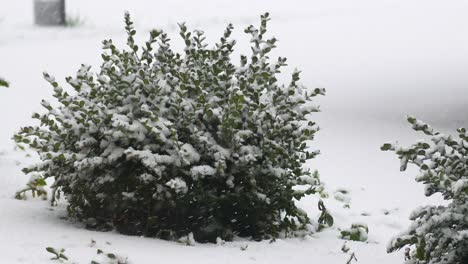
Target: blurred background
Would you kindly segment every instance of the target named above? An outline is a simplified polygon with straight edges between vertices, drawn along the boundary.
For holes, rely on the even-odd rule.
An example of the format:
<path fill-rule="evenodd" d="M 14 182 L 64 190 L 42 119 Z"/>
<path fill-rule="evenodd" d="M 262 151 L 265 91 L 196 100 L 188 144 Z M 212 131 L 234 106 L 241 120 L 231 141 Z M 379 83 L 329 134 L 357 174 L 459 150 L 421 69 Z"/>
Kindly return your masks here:
<path fill-rule="evenodd" d="M 100 59 L 99 52 L 102 39 L 112 38 L 117 42 L 123 40 L 123 12 L 129 10 L 134 20 L 141 39 L 146 39 L 148 31 L 153 28 L 159 28 L 172 33 L 178 29 L 177 22 L 187 22 L 190 28 L 204 29 L 210 42 L 216 40 L 228 22 L 235 23 L 236 29 L 234 37 L 241 43 L 238 47 L 238 53 L 248 53 L 247 41 L 242 30 L 251 23 L 258 23 L 260 13 L 271 12 L 270 32 L 280 40 L 277 54 L 288 57 L 291 66 L 300 68 L 303 72 L 303 82 L 311 86 L 327 87 L 329 93 L 322 103 L 326 110 L 345 115 L 350 107 L 361 114 L 396 121 L 402 118 L 401 114 L 412 113 L 426 120 L 453 127 L 461 125 L 466 117 L 465 111 L 468 57 L 468 2 L 460 0 L 448 1 L 361 0 L 353 1 L 338 0 L 322 1 L 275 1 L 241 0 L 237 1 L 213 0 L 188 1 L 102 0 L 66 0 L 66 14 L 69 25 L 65 27 L 39 27 L 34 25 L 33 0 L 10 1 L 0 0 L 0 73 L 12 83 L 14 89 L 1 95 L 1 105 L 15 102 L 17 98 L 8 98 L 15 89 L 34 94 L 50 93 L 41 79 L 41 72 L 47 70 L 61 80 L 75 71 L 81 63 L 97 65 Z M 26 105 L 38 100 L 33 96 L 29 96 Z M 177 47 L 178 34 L 171 34 Z M 28 114 L 31 109 L 24 109 Z"/>

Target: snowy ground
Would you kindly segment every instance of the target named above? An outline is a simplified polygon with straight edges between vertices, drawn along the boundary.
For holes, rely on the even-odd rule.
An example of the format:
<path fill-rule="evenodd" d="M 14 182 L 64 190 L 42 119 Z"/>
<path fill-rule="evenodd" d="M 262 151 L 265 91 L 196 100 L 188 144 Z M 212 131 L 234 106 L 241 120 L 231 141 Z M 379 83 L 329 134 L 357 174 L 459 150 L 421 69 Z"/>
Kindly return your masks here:
<path fill-rule="evenodd" d="M 0 90 L 0 112 L 2 122 L 0 133 L 0 263 L 52 263 L 44 247 L 64 247 L 68 256 L 77 263 L 89 263 L 98 248 L 128 256 L 132 263 L 281 263 L 346 263 L 349 256 L 341 252 L 342 240 L 338 239 L 338 228 L 347 228 L 353 222 L 368 223 L 370 231 L 368 243 L 348 243 L 360 263 L 402 263 L 404 253 L 386 254 L 386 245 L 389 239 L 408 225 L 407 216 L 413 207 L 438 201 L 423 197 L 422 187 L 413 182 L 414 170 L 399 174 L 399 163 L 395 156 L 378 150 L 382 143 L 397 140 L 407 143 L 419 138 L 405 123 L 406 114 L 411 113 L 444 131 L 467 125 L 466 96 L 468 77 L 468 2 L 460 0 L 446 1 L 424 0 L 367 0 L 347 1 L 343 0 L 265 1 L 248 0 L 226 1 L 214 0 L 182 1 L 68 0 L 67 10 L 70 16 L 80 18 L 85 24 L 71 28 L 41 28 L 32 26 L 32 0 L 12 1 L 0 0 L 0 74 L 11 82 L 11 88 Z M 247 42 L 241 31 L 249 24 L 258 22 L 258 16 L 268 10 L 273 16 L 269 31 L 280 39 L 278 53 L 289 58 L 289 64 L 302 70 L 303 82 L 310 86 L 327 88 L 327 96 L 319 99 L 323 112 L 314 116 L 322 129 L 314 142 L 323 154 L 308 165 L 319 170 L 331 196 L 326 202 L 335 217 L 335 227 L 304 239 L 279 240 L 273 244 L 240 240 L 222 245 L 198 245 L 191 247 L 156 239 L 123 236 L 115 233 L 90 232 L 60 219 L 65 213 L 64 208 L 50 208 L 46 202 L 38 200 L 18 201 L 11 197 L 27 180 L 20 171 L 20 164 L 28 161 L 23 154 L 14 152 L 10 138 L 17 129 L 28 121 L 32 112 L 39 109 L 40 99 L 50 97 L 51 90 L 42 79 L 42 71 L 46 70 L 61 80 L 74 73 L 81 62 L 98 66 L 101 39 L 112 38 L 116 41 L 123 41 L 122 18 L 124 9 L 131 11 L 142 39 L 152 27 L 162 28 L 176 38 L 176 21 L 186 21 L 192 27 L 204 29 L 212 41 L 220 35 L 226 22 L 234 22 L 240 51 L 244 53 Z M 339 188 L 345 188 L 351 191 L 350 209 L 343 208 L 343 204 L 333 199 L 333 192 Z M 316 198 L 311 197 L 299 203 L 313 217 L 317 217 Z M 89 245 L 92 238 L 98 243 L 93 249 Z"/>

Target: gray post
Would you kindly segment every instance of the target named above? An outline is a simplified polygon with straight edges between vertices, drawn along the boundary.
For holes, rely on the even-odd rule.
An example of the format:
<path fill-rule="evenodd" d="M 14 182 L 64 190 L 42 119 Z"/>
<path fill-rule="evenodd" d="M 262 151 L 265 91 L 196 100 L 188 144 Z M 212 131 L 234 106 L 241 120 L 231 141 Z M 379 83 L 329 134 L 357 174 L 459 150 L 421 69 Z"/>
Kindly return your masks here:
<path fill-rule="evenodd" d="M 34 10 L 35 24 L 43 26 L 61 26 L 65 25 L 66 21 L 65 10 L 65 0 L 34 0 Z"/>

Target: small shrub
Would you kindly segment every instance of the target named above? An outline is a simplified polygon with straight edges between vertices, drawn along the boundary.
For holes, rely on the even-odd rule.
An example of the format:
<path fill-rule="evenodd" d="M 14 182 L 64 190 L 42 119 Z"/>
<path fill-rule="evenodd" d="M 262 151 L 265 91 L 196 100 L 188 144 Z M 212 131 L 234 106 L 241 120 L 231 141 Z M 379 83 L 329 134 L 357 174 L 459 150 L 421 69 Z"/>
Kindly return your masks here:
<path fill-rule="evenodd" d="M 268 56 L 278 40 L 265 36 L 269 14 L 262 15 L 260 28 L 250 26 L 244 31 L 251 36 L 251 57 L 241 56 L 239 66 L 233 64 L 230 57 L 234 49 L 235 41 L 230 39 L 233 28 L 230 24 L 214 48 L 207 48 L 203 31 L 190 32 L 184 24 L 180 24 L 180 33 L 186 46 L 182 55 L 170 49 L 168 36 L 162 31 L 152 30 L 148 40 L 142 47 L 134 43 L 135 29 L 128 13 L 125 18 L 128 50 L 118 49 L 110 39 L 104 41 L 103 63 L 97 73 L 93 73 L 90 66 L 83 65 L 75 77 L 65 78 L 74 91 L 66 91 L 46 72 L 43 77 L 53 86 L 57 103 L 41 102 L 47 112 L 32 114 L 41 125 L 24 127 L 14 137 L 17 143 L 37 151 L 41 159 L 39 164 L 24 169 L 24 173 L 34 175 L 32 182 L 17 195 L 22 198 L 27 191 L 36 191 L 41 180 L 52 179 L 52 204 L 63 193 L 68 202 L 68 212 L 70 216 L 85 223 L 87 227 L 102 230 L 116 229 L 123 234 L 153 236 L 168 239 L 176 239 L 191 234 L 200 242 L 216 242 L 217 237 L 230 241 L 234 235 L 264 239 L 306 230 L 310 221 L 306 213 L 295 206 L 295 201 L 307 195 L 323 191 L 317 173 L 312 173 L 302 167 L 306 161 L 316 156 L 318 152 L 309 150 L 308 143 L 319 128 L 308 115 L 319 110 L 312 102 L 312 97 L 324 94 L 324 89 L 308 89 L 299 83 L 299 71 L 294 71 L 289 85 L 279 84 L 278 75 L 286 64 L 286 59 L 281 57 L 273 61 Z M 328 223 L 334 222 L 326 210 L 322 210 L 322 221 Z"/>
<path fill-rule="evenodd" d="M 394 144 L 383 144 L 382 150 L 394 151 L 401 160 L 401 171 L 406 170 L 408 162 L 419 167 L 420 173 L 415 180 L 424 184 L 426 197 L 437 193 L 441 194 L 449 203 L 442 206 L 425 206 L 417 209 L 411 214 L 410 218 L 413 222 L 409 229 L 392 240 L 387 251 L 392 252 L 407 246 L 415 246 L 405 255 L 409 263 L 446 264 L 454 263 L 467 264 L 468 260 L 468 135 L 463 127 L 458 130 L 458 138 L 437 132 L 427 124 L 410 116 L 408 120 L 415 131 L 420 131 L 432 138 L 430 142 L 422 141 L 405 148 Z"/>
<path fill-rule="evenodd" d="M 368 234 L 369 230 L 367 225 L 365 224 L 359 223 L 355 223 L 351 225 L 351 228 L 347 229 L 341 230 L 340 235 L 341 233 L 341 238 L 346 240 L 359 241 L 363 242 L 367 241 L 368 237 Z"/>

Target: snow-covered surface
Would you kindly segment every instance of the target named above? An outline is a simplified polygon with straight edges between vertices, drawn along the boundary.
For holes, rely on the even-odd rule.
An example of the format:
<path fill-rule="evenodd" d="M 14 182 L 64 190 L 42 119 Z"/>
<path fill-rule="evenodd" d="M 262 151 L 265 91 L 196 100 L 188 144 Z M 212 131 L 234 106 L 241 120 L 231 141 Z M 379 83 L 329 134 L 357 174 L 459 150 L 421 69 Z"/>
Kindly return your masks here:
<path fill-rule="evenodd" d="M 67 12 L 74 18 L 79 17 L 85 24 L 70 28 L 42 28 L 33 26 L 32 0 L 11 1 L 0 0 L 0 74 L 11 82 L 11 88 L 0 90 L 1 127 L 0 132 L 0 263 L 53 263 L 44 247 L 65 248 L 67 256 L 76 263 L 89 263 L 96 255 L 96 248 L 128 257 L 131 263 L 285 263 L 346 263 L 350 256 L 340 251 L 344 241 L 339 238 L 339 228 L 347 228 L 354 222 L 366 223 L 369 227 L 368 243 L 348 241 L 349 252 L 355 252 L 359 263 L 402 263 L 403 252 L 387 255 L 386 246 L 390 238 L 408 227 L 408 216 L 414 207 L 437 202 L 437 198 L 428 199 L 423 196 L 423 187 L 414 182 L 415 169 L 399 174 L 399 162 L 395 155 L 379 151 L 380 144 L 398 139 L 402 143 L 408 143 L 420 138 L 405 122 L 405 116 L 410 113 L 444 131 L 467 125 L 466 90 L 468 83 L 468 2 L 460 0 L 447 1 L 425 0 L 359 0 L 355 1 L 337 0 L 269 1 L 246 0 L 228 1 L 213 0 L 183 1 L 67 0 Z M 279 39 L 278 55 L 287 56 L 289 65 L 302 69 L 303 83 L 311 87 L 327 87 L 327 95 L 317 100 L 323 112 L 313 115 L 321 128 L 313 145 L 323 153 L 307 165 L 319 171 L 330 195 L 324 202 L 335 218 L 335 227 L 307 238 L 278 240 L 274 243 L 239 240 L 221 245 L 205 244 L 190 246 L 155 239 L 123 236 L 113 232 L 92 232 L 61 219 L 66 213 L 63 206 L 51 208 L 48 203 L 40 200 L 17 201 L 11 197 L 28 179 L 20 172 L 21 164 L 31 161 L 22 153 L 14 152 L 10 138 L 19 127 L 27 123 L 32 112 L 39 110 L 41 99 L 51 97 L 52 90 L 42 78 L 42 71 L 47 70 L 60 81 L 77 70 L 81 63 L 99 66 L 101 40 L 111 38 L 118 43 L 124 41 L 123 10 L 130 10 L 141 38 L 146 40 L 148 31 L 155 26 L 170 32 L 176 46 L 180 46 L 176 22 L 185 21 L 193 28 L 203 29 L 211 41 L 219 38 L 227 21 L 236 25 L 234 37 L 239 40 L 238 52 L 247 53 L 247 40 L 242 31 L 249 24 L 258 23 L 260 13 L 269 11 L 273 17 L 269 31 Z M 301 200 L 300 204 L 314 219 L 318 216 L 315 196 Z M 334 190 L 349 189 L 350 209 L 334 198 Z M 91 247 L 91 239 L 97 242 Z"/>

